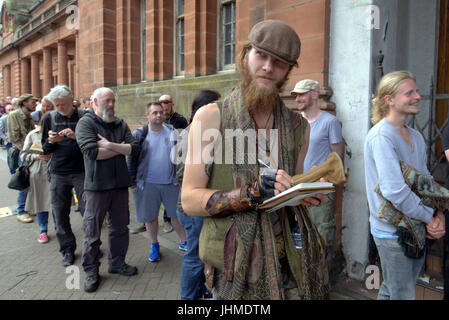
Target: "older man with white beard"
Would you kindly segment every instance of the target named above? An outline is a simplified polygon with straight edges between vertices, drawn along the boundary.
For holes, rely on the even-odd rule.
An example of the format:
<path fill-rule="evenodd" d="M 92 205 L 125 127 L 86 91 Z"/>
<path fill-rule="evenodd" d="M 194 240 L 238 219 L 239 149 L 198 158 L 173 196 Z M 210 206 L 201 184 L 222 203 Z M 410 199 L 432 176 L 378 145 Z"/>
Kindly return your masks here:
<path fill-rule="evenodd" d="M 108 88 L 99 88 L 93 92 L 93 105 L 94 113 L 88 112 L 79 122 L 76 128 L 76 137 L 84 157 L 86 175 L 84 187 L 86 206 L 83 222 L 84 237 L 82 263 L 86 276 L 84 287 L 85 292 L 95 292 L 100 284 L 99 267 L 99 254 L 101 229 L 106 213 L 109 212 L 109 265 L 108 272 L 129 276 L 137 274 L 137 268 L 124 263 L 129 243 L 129 235 L 128 226 L 129 222 L 128 189 L 132 183 L 126 164 L 125 155 L 137 156 L 141 147 L 133 137 L 129 128 L 125 121 L 115 116 L 115 93 Z"/>
<path fill-rule="evenodd" d="M 71 91 L 66 85 L 57 85 L 50 90 L 47 98 L 54 106 L 57 109 L 45 114 L 42 119 L 42 143 L 44 154 L 53 154 L 51 159 L 49 171 L 51 179 L 50 184 L 50 188 L 52 211 L 56 219 L 56 235 L 60 248 L 59 250 L 63 256 L 62 265 L 65 267 L 73 264 L 75 259 L 76 241 L 75 235 L 72 231 L 70 221 L 70 216 L 72 200 L 72 189 L 76 189 L 75 190 L 79 203 L 80 212 L 83 216 L 84 208 L 83 194 L 84 174 L 84 168 L 81 151 L 77 143 L 74 131 L 77 124 L 80 119 L 84 114 L 82 110 L 77 110 L 72 106 L 73 96 Z"/>

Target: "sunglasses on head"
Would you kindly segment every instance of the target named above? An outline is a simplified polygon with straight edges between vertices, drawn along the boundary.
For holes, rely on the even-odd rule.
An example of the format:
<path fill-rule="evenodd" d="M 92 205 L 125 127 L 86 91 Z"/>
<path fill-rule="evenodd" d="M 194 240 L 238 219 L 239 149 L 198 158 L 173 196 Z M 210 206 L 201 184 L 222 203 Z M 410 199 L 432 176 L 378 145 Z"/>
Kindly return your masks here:
<path fill-rule="evenodd" d="M 166 100 L 162 100 L 158 102 L 164 104 L 172 103 L 172 101 Z"/>

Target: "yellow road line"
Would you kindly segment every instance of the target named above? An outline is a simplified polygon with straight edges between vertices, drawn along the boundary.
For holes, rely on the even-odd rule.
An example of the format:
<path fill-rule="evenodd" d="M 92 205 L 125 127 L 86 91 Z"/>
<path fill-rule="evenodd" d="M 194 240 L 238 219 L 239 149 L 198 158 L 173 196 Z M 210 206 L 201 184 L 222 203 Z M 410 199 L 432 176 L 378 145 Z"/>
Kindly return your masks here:
<path fill-rule="evenodd" d="M 0 208 L 0 218 L 6 217 L 8 216 L 12 216 L 13 214 L 12 210 L 8 207 L 2 207 L 4 208 Z"/>

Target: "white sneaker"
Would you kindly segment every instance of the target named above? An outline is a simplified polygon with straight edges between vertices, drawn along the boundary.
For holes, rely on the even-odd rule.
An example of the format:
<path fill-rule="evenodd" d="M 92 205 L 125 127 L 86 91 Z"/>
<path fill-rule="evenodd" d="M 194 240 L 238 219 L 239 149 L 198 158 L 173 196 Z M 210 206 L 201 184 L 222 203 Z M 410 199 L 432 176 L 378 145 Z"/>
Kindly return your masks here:
<path fill-rule="evenodd" d="M 29 215 L 28 213 L 26 214 L 17 215 L 17 220 L 23 223 L 30 223 L 34 221 Z"/>
<path fill-rule="evenodd" d="M 170 222 L 165 221 L 164 224 L 163 231 L 166 233 L 172 232 L 173 231 L 173 227 Z"/>

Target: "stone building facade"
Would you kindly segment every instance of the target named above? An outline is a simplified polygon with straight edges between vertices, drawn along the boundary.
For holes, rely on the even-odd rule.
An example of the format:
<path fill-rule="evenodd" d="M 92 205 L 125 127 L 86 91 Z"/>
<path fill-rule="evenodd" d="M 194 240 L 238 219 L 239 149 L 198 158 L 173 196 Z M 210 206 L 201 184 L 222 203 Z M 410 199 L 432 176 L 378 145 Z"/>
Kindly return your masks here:
<path fill-rule="evenodd" d="M 0 99 L 9 96 L 16 97 L 24 93 L 31 93 L 38 97 L 45 95 L 54 84 L 61 83 L 68 84 L 74 91 L 78 90 L 78 77 L 76 72 L 77 60 L 76 48 L 77 38 L 77 31 L 73 28 L 67 28 L 65 22 L 68 15 L 64 12 L 73 1 L 66 0 L 57 2 L 47 1 L 4 1 L 1 13 L 2 24 L 0 48 L 0 63 L 2 75 L 0 89 Z"/>
<path fill-rule="evenodd" d="M 298 68 L 294 69 L 285 88 L 285 97 L 288 104 L 288 93 L 297 81 L 306 77 L 316 79 L 326 86 L 328 81 L 329 31 L 330 0 L 162 0 L 52 0 L 20 1 L 3 0 L 1 16 L 2 28 L 0 47 L 0 99 L 28 92 L 42 98 L 54 84 L 68 84 L 78 99 L 91 95 L 94 89 L 103 86 L 112 87 L 118 94 L 118 112 L 132 124 L 142 121 L 144 105 L 164 93 L 173 95 L 177 110 L 188 117 L 191 100 L 198 89 L 207 88 L 215 89 L 224 94 L 234 85 L 238 77 L 235 71 L 235 55 L 246 41 L 249 31 L 254 24 L 265 19 L 277 19 L 285 21 L 295 28 L 302 40 L 302 50 Z"/>

